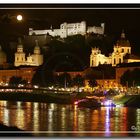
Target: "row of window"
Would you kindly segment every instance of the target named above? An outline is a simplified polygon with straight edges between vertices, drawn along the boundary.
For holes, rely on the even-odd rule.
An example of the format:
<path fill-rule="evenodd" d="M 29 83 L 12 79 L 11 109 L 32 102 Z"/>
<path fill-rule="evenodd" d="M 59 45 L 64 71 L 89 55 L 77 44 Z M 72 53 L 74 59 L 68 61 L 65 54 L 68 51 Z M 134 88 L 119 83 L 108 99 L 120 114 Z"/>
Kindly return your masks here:
<path fill-rule="evenodd" d="M 114 60 L 113 64 L 116 65 L 117 63 L 116 64 L 116 59 L 114 57 Z M 119 63 L 121 63 L 121 58 L 119 58 Z"/>
<path fill-rule="evenodd" d="M 19 60 L 18 56 L 17 58 L 17 62 Z M 24 60 L 22 57 L 22 62 Z M 33 57 L 32 60 L 33 61 L 34 61 Z"/>
<path fill-rule="evenodd" d="M 117 63 L 115 57 L 113 63 L 115 66 Z M 94 61 L 92 59 L 92 67 L 94 65 Z M 121 58 L 119 58 L 119 63 L 121 63 Z M 99 65 L 102 63 L 99 61 L 98 64 Z M 105 64 L 107 64 L 106 60 L 104 63 Z"/>
<path fill-rule="evenodd" d="M 127 53 L 130 53 L 130 49 L 127 49 Z M 123 53 L 124 52 L 124 48 L 122 48 L 121 52 Z M 118 51 L 119 50 L 115 51 L 118 52 Z"/>

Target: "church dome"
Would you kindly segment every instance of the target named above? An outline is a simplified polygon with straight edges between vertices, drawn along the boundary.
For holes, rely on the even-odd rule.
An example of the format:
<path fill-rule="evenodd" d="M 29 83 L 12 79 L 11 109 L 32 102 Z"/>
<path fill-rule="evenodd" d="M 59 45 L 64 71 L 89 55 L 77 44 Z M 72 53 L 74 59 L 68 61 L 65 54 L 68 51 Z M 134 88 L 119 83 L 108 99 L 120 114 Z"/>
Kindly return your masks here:
<path fill-rule="evenodd" d="M 0 65 L 6 62 L 7 57 L 5 52 L 3 50 L 2 52 L 2 47 L 0 45 Z"/>
<path fill-rule="evenodd" d="M 121 37 L 119 40 L 118 39 L 116 45 L 123 47 L 130 47 L 130 44 L 129 39 L 128 41 L 125 37 L 125 34 L 122 30 Z"/>

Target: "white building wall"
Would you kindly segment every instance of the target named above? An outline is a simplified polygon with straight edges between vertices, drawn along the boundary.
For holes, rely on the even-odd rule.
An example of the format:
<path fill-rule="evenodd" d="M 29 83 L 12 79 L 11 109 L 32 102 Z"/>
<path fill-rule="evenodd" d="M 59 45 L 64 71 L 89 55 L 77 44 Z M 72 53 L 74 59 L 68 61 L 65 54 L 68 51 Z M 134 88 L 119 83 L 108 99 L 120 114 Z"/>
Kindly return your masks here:
<path fill-rule="evenodd" d="M 26 60 L 25 59 L 25 53 L 17 53 L 19 52 L 15 53 L 15 60 L 14 65 L 16 66 L 25 65 Z"/>
<path fill-rule="evenodd" d="M 29 35 L 33 35 L 35 33 L 37 35 L 43 35 L 48 33 L 52 36 L 60 36 L 62 38 L 66 38 L 68 36 L 75 35 L 79 34 L 84 35 L 87 33 L 93 32 L 96 33 L 100 34 L 104 34 L 104 25 L 102 22 L 101 27 L 97 27 L 93 26 L 94 27 L 88 27 L 86 26 L 86 22 L 84 21 L 81 22 L 77 23 L 67 23 L 65 22 L 60 25 L 60 29 L 56 29 L 50 30 L 52 29 L 46 30 L 34 30 L 33 28 L 29 28 Z"/>
<path fill-rule="evenodd" d="M 79 23 L 75 23 L 67 24 L 67 28 L 66 26 L 67 31 L 68 35 L 67 33 L 68 36 L 79 34 L 84 35 L 86 32 L 86 22 L 83 21 Z"/>
<path fill-rule="evenodd" d="M 93 27 L 89 26 L 89 28 L 88 26 L 87 33 L 93 33 L 91 32 L 98 34 L 104 34 L 104 23 L 102 23 L 100 27 L 92 26 Z"/>
<path fill-rule="evenodd" d="M 123 63 L 124 59 L 123 61 L 123 56 L 125 56 L 121 53 L 112 53 L 112 66 L 115 66 L 120 63 Z"/>
<path fill-rule="evenodd" d="M 129 59 L 128 58 L 127 63 L 140 62 L 140 59 Z"/>
<path fill-rule="evenodd" d="M 92 48 L 92 52 L 90 56 L 90 67 L 96 67 L 100 64 L 110 64 L 111 58 L 109 57 L 104 56 L 106 55 L 101 54 L 101 50 L 100 52 L 99 48 Z"/>

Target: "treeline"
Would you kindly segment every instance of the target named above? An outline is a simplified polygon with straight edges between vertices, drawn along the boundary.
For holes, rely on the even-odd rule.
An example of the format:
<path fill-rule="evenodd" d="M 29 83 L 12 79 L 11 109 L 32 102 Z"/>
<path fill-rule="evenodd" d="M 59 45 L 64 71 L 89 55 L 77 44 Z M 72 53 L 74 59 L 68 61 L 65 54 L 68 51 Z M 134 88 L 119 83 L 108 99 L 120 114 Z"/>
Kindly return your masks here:
<path fill-rule="evenodd" d="M 140 86 L 140 69 L 137 68 L 133 70 L 128 70 L 122 75 L 120 81 L 121 79 L 121 84 L 124 86 L 130 87 L 135 86 Z"/>

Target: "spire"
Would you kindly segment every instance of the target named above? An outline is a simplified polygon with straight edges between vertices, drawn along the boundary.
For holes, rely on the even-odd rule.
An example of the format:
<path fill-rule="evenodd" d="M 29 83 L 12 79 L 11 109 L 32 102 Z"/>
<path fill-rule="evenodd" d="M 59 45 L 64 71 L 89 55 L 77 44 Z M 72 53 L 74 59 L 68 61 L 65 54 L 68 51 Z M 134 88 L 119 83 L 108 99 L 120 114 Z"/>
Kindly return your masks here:
<path fill-rule="evenodd" d="M 35 41 L 36 46 L 40 46 L 38 44 L 38 40 L 35 40 Z"/>
<path fill-rule="evenodd" d="M 20 36 L 18 39 L 17 50 L 17 52 L 22 53 L 23 53 L 23 46 Z"/>
<path fill-rule="evenodd" d="M 52 24 L 50 27 L 51 30 L 53 30 Z"/>
<path fill-rule="evenodd" d="M 18 44 L 22 44 L 21 38 L 19 36 L 18 40 Z"/>
<path fill-rule="evenodd" d="M 121 38 L 125 38 L 125 36 L 124 29 L 123 29 L 121 34 Z"/>
<path fill-rule="evenodd" d="M 40 48 L 38 42 L 38 40 L 35 40 L 35 43 L 34 54 L 40 54 Z"/>

